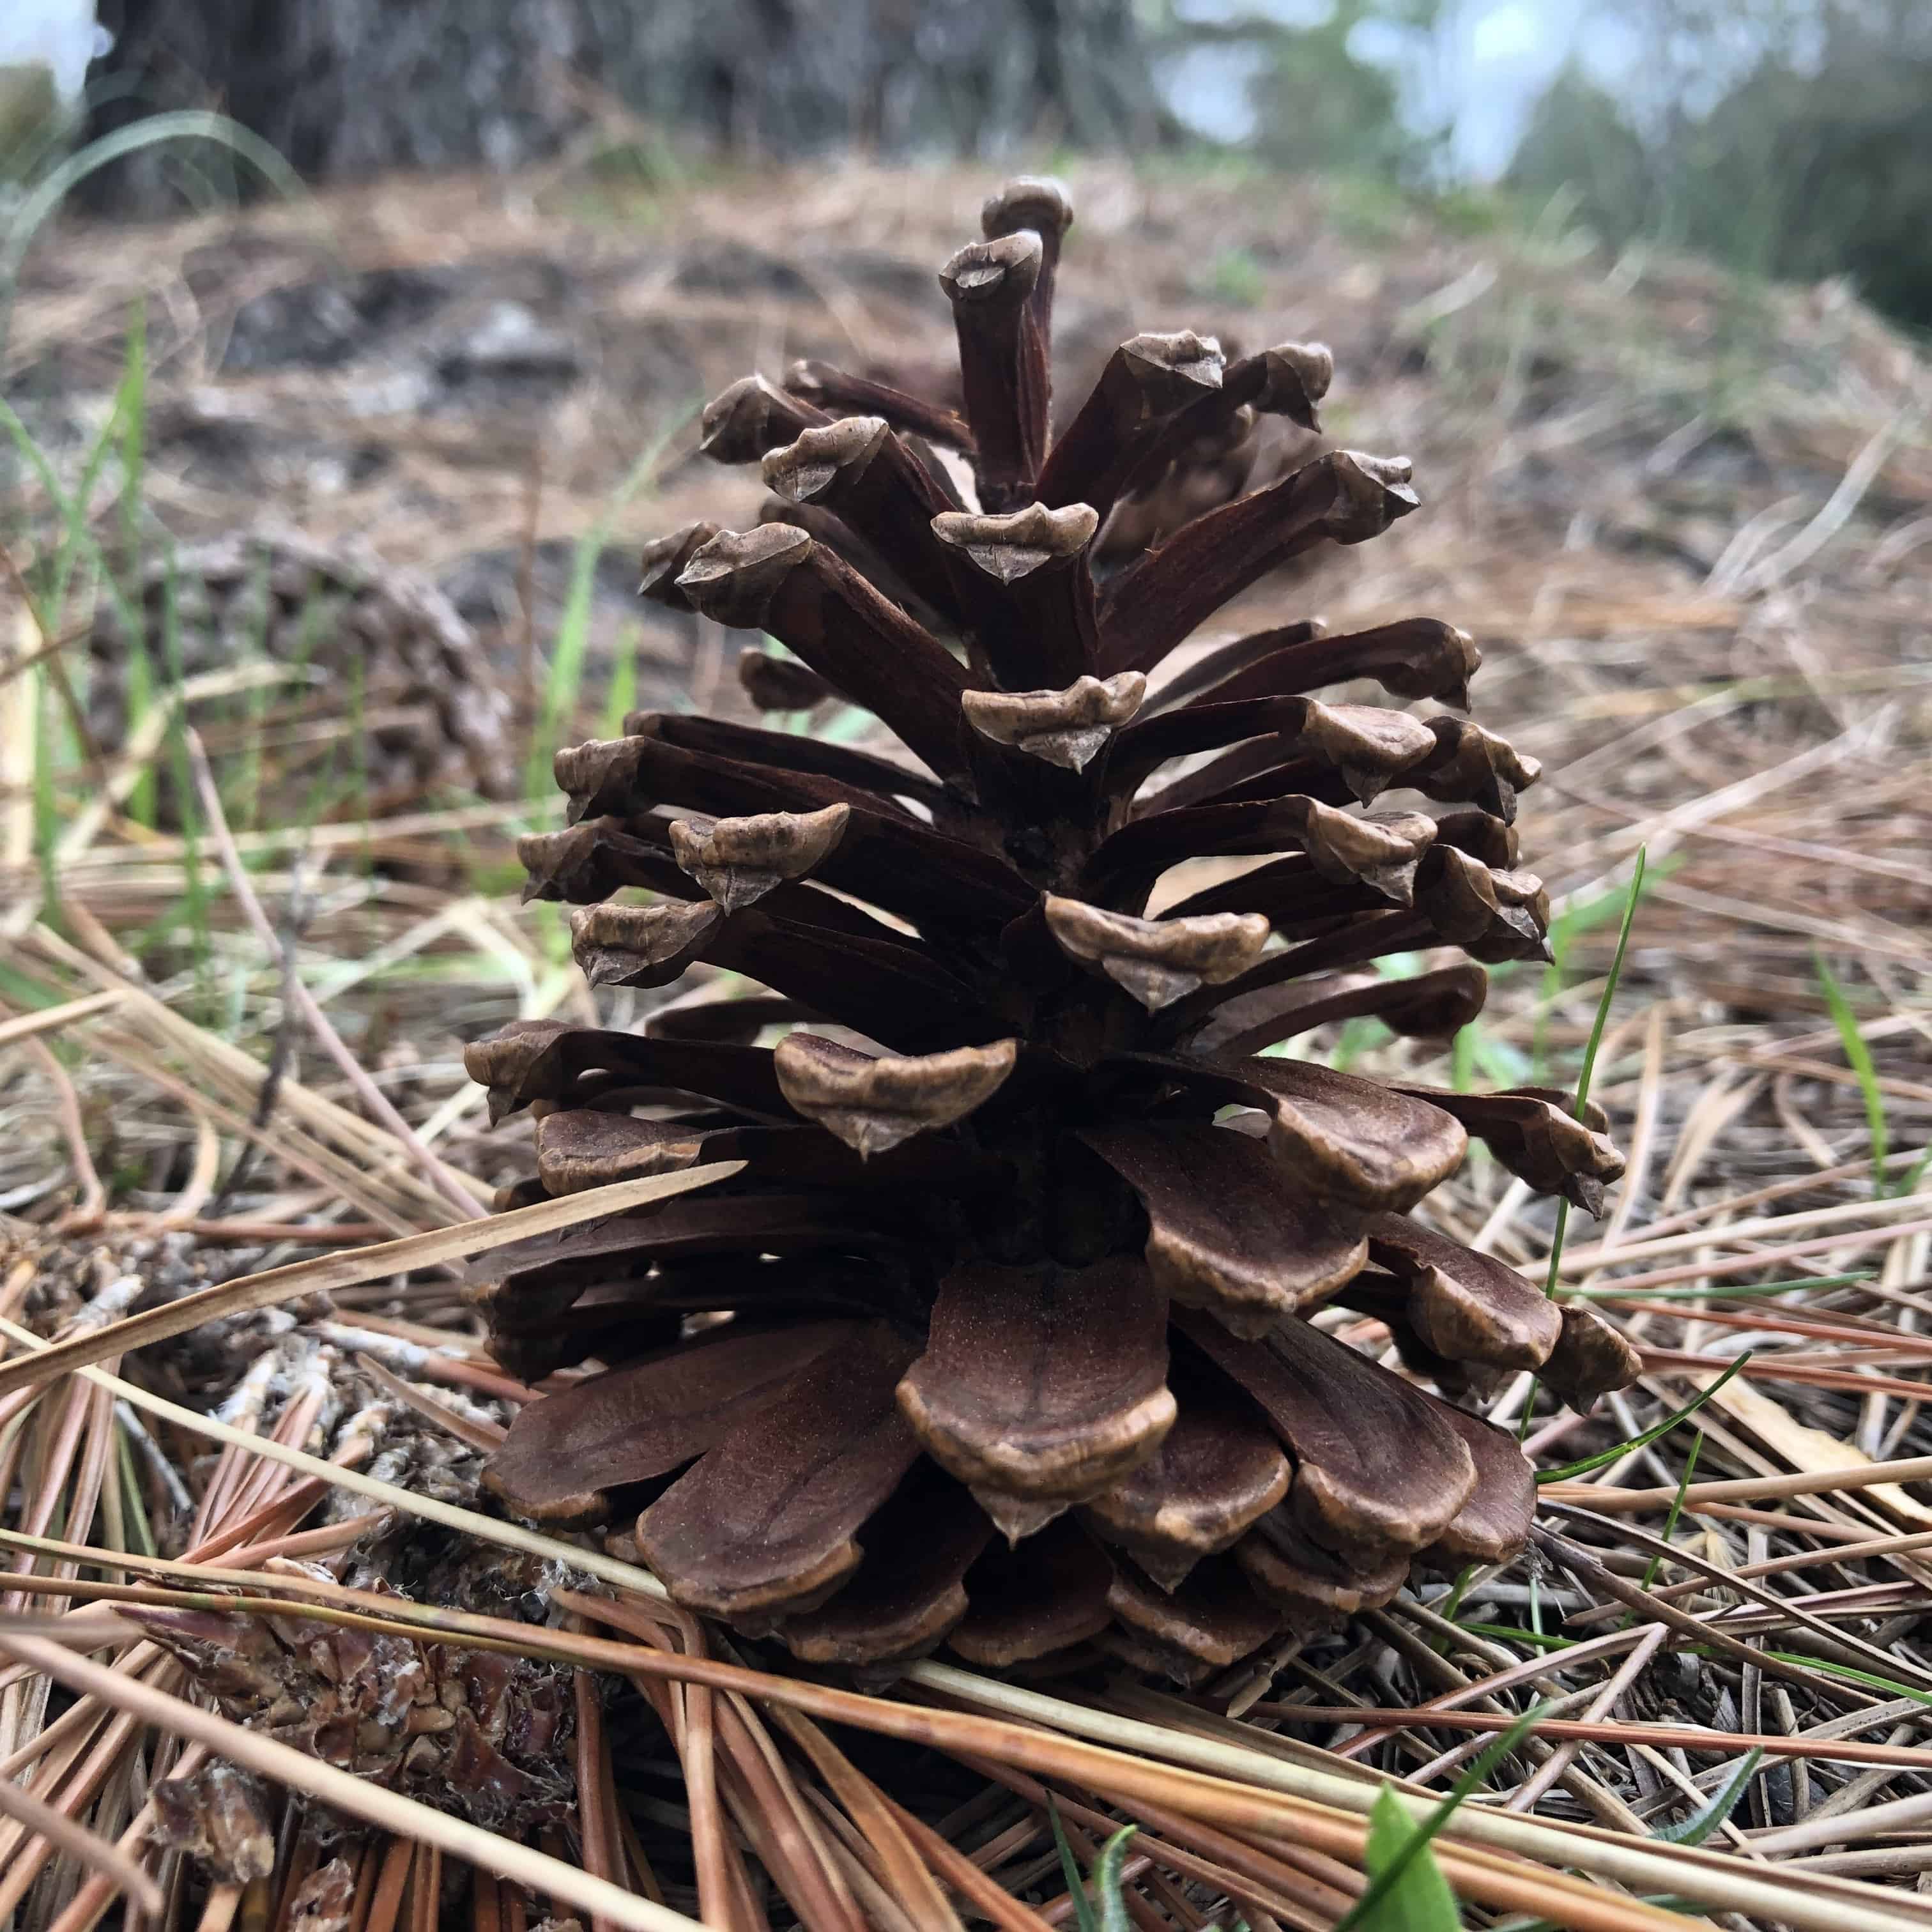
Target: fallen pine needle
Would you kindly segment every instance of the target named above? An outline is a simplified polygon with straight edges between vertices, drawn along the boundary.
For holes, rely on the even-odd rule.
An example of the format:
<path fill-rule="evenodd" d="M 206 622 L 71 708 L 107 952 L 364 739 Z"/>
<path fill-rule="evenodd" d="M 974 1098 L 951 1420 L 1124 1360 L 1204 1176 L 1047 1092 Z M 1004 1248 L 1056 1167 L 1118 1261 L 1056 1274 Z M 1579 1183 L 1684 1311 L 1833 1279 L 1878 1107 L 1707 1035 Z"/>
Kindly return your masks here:
<path fill-rule="evenodd" d="M 742 1161 L 711 1163 L 669 1174 L 622 1182 L 338 1255 L 296 1263 L 190 1294 L 164 1306 L 40 1348 L 39 1354 L 0 1364 L 0 1399 L 32 1384 L 184 1334 L 210 1321 L 473 1256 L 610 1215 L 622 1214 L 728 1178 L 743 1167 Z"/>
<path fill-rule="evenodd" d="M 106 1877 L 128 1895 L 130 1903 L 144 1913 L 158 1918 L 165 1901 L 158 1885 L 135 1859 L 113 1844 L 85 1828 L 64 1812 L 46 1803 L 10 1780 L 0 1780 L 0 1814 Z M 22 1636 L 18 1623 L 10 1620 L 0 1628 L 0 1646 L 12 1642 Z"/>

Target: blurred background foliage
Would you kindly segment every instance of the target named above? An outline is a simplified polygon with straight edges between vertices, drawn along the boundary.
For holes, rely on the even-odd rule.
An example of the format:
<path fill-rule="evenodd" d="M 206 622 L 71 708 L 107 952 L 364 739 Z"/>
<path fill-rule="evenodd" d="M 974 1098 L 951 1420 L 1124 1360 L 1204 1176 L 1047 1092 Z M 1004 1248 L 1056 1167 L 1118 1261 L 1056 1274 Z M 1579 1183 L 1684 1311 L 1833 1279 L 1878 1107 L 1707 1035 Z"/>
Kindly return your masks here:
<path fill-rule="evenodd" d="M 1633 8 L 1653 55 L 1648 80 L 1620 99 L 1575 64 L 1568 65 L 1538 101 L 1508 172 L 1509 183 L 1533 196 L 1572 192 L 1580 216 L 1616 246 L 1652 236 L 1708 253 L 1748 272 L 1786 280 L 1849 275 L 1868 300 L 1899 320 L 1932 326 L 1932 8 L 1918 0 L 1818 5 L 1655 4 Z M 1713 68 L 1730 75 L 1706 101 Z"/>
<path fill-rule="evenodd" d="M 1031 158 L 1054 148 L 1127 151 L 1183 166 L 1205 161 L 1358 178 L 1376 191 L 1449 201 L 1466 215 L 1586 226 L 1612 252 L 1655 244 L 1699 249 L 1752 274 L 1810 280 L 1841 275 L 1897 320 L 1932 327 L 1932 6 L 1925 0 L 99 0 L 99 28 L 112 44 L 88 69 L 85 103 L 68 99 L 86 0 L 8 0 L 0 27 L 0 176 L 20 176 L 70 123 L 95 137 L 170 108 L 218 107 L 268 142 L 312 181 L 352 178 L 394 166 L 518 165 L 562 154 L 653 172 L 858 150 L 893 157 Z M 98 209 L 136 213 L 233 190 L 206 158 L 163 145 L 136 148 L 86 184 Z M 62 70 L 52 93 L 30 67 L 41 57 Z"/>

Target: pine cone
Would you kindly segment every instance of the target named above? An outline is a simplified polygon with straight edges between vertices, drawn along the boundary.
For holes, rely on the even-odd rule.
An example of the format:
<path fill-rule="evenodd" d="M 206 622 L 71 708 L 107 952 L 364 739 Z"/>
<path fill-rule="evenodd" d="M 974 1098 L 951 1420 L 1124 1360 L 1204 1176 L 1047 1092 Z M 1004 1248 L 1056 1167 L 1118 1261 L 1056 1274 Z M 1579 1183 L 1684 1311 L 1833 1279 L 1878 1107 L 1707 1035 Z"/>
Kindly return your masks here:
<path fill-rule="evenodd" d="M 196 1772 L 172 1776 L 155 1784 L 150 1794 L 155 1810 L 154 1836 L 169 1850 L 189 1853 L 206 1862 L 226 1882 L 244 1885 L 271 1875 L 276 1863 L 275 1837 L 268 1796 L 257 1779 L 219 1759 L 204 1764 Z"/>
<path fill-rule="evenodd" d="M 575 1728 L 568 1688 L 559 1668 L 526 1658 L 368 1633 L 292 1613 L 266 1619 L 211 1610 L 138 1612 L 145 1634 L 173 1652 L 226 1716 L 320 1760 L 490 1828 L 520 1832 L 562 1822 L 574 1808 L 568 1744 Z M 488 1593 L 472 1588 L 466 1565 L 442 1569 L 446 1594 L 424 1592 L 425 1600 L 463 1604 L 541 1581 L 539 1565 L 496 1562 Z M 352 1571 L 352 1587 L 386 1592 L 391 1586 L 377 1570 Z M 295 1565 L 322 1581 L 340 1580 L 326 1566 Z"/>
<path fill-rule="evenodd" d="M 982 1666 L 1052 1663 L 1106 1651 L 1190 1681 L 1270 1640 L 1388 1600 L 1418 1558 L 1444 1564 L 1508 1557 L 1528 1532 L 1532 1472 L 1510 1437 L 1351 1348 L 1310 1317 L 1345 1308 L 1384 1322 L 1409 1370 L 1451 1393 L 1526 1368 L 1574 1402 L 1630 1380 L 1636 1358 L 1604 1324 L 1408 1216 L 1479 1138 L 1529 1184 L 1594 1209 L 1622 1162 L 1600 1131 L 1547 1090 L 1479 1095 L 1382 1084 L 1267 1050 L 1334 1020 L 1372 1014 L 1401 1036 L 1442 1036 L 1475 1017 L 1486 980 L 1472 962 L 1391 980 L 1358 970 L 1392 953 L 1453 944 L 1478 962 L 1546 956 L 1544 892 L 1516 863 L 1515 797 L 1536 767 L 1466 718 L 1318 701 L 1310 689 L 1370 678 L 1400 698 L 1464 701 L 1477 652 L 1451 626 L 1420 618 L 1343 637 L 1296 625 L 1227 645 L 1161 686 L 1149 679 L 1219 606 L 1299 551 L 1373 537 L 1415 506 L 1406 462 L 1340 452 L 1203 517 L 1097 592 L 1088 565 L 1094 535 L 1128 482 L 1244 406 L 1312 417 L 1330 368 L 1326 350 L 1286 346 L 1226 366 L 1214 342 L 1181 333 L 1130 341 L 1049 449 L 1046 331 L 1064 206 L 1020 187 L 988 204 L 986 236 L 949 262 L 979 508 L 960 502 L 930 455 L 920 406 L 874 388 L 845 416 L 752 377 L 706 412 L 712 450 L 752 460 L 799 517 L 739 534 L 700 524 L 650 546 L 644 594 L 787 646 L 782 703 L 832 692 L 874 713 L 911 757 L 678 713 L 634 716 L 622 738 L 558 753 L 570 826 L 524 842 L 530 895 L 571 903 L 575 953 L 594 985 L 664 987 L 700 961 L 761 982 L 769 995 L 663 1008 L 636 1034 L 520 1021 L 466 1056 L 496 1115 L 536 1110 L 540 1190 L 554 1195 L 712 1160 L 748 1163 L 728 1186 L 500 1252 L 474 1286 L 503 1361 L 532 1378 L 592 1357 L 617 1366 L 523 1410 L 485 1479 L 521 1515 L 559 1524 L 637 1516 L 636 1545 L 677 1600 L 816 1661 L 878 1665 L 949 1646 Z M 1267 860 L 1252 868 L 1147 916 L 1157 880 L 1198 859 Z M 1390 790 L 1451 806 L 1446 815 L 1366 808 Z M 904 599 L 884 596 L 860 560 L 877 557 Z"/>
<path fill-rule="evenodd" d="M 137 674 L 128 619 L 138 620 L 146 679 L 167 680 L 246 666 L 264 656 L 308 672 L 264 692 L 200 699 L 194 714 L 218 762 L 226 741 L 243 728 L 250 743 L 267 736 L 272 774 L 286 754 L 292 762 L 289 803 L 310 808 L 329 746 L 355 727 L 360 769 L 340 771 L 340 786 L 360 788 L 356 806 L 374 813 L 398 810 L 436 790 L 500 799 L 514 796 L 519 782 L 510 705 L 472 630 L 440 591 L 352 547 L 327 548 L 287 532 L 230 537 L 178 550 L 146 568 L 136 606 L 102 599 L 89 642 L 88 726 L 100 743 L 120 746 L 133 724 Z"/>

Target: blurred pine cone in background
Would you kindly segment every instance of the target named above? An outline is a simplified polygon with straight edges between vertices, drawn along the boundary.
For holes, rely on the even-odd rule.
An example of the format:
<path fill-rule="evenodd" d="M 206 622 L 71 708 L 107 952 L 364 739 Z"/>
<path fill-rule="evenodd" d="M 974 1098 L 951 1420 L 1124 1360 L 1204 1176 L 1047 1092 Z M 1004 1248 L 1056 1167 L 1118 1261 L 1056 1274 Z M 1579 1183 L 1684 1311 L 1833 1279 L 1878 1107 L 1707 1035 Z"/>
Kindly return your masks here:
<path fill-rule="evenodd" d="M 320 545 L 288 532 L 242 534 L 170 550 L 141 572 L 137 601 L 101 598 L 88 643 L 88 727 L 98 744 L 120 749 L 144 718 L 154 727 L 154 694 L 188 680 L 194 717 L 218 770 L 228 758 L 268 755 L 266 780 L 274 808 L 292 815 L 375 817 L 457 797 L 513 798 L 520 784 L 511 702 L 470 627 L 440 590 L 354 547 Z M 178 817 L 170 791 L 164 788 L 164 815 Z"/>
<path fill-rule="evenodd" d="M 536 1109 L 540 1191 L 554 1195 L 709 1160 L 746 1162 L 725 1186 L 500 1252 L 476 1288 L 502 1360 L 532 1378 L 591 1358 L 615 1366 L 522 1412 L 487 1478 L 512 1510 L 540 1522 L 635 1521 L 638 1549 L 678 1600 L 819 1662 L 889 1665 L 941 1645 L 982 1666 L 1069 1664 L 1102 1651 L 1185 1680 L 1395 1594 L 1412 1564 L 1504 1558 L 1522 1544 L 1534 1500 L 1530 1468 L 1511 1438 L 1447 1400 L 1522 1369 L 1579 1405 L 1631 1378 L 1636 1358 L 1605 1324 L 1408 1216 L 1479 1138 L 1530 1185 L 1594 1209 L 1622 1164 L 1599 1130 L 1547 1090 L 1480 1095 L 1383 1084 L 1268 1050 L 1334 1020 L 1373 1015 L 1401 1036 L 1447 1036 L 1478 1012 L 1488 962 L 1546 956 L 1544 892 L 1516 862 L 1515 799 L 1537 768 L 1464 717 L 1321 702 L 1307 692 L 1352 680 L 1462 706 L 1478 655 L 1463 632 L 1425 617 L 1337 638 L 1294 624 L 1220 647 L 1161 681 L 1168 656 L 1229 598 L 1312 547 L 1364 542 L 1416 506 L 1406 461 L 1336 452 L 1197 518 L 1096 589 L 1094 542 L 1126 493 L 1275 411 L 1312 434 L 1331 366 L 1325 349 L 1288 344 L 1233 361 L 1190 332 L 1126 343 L 1048 447 L 1048 332 L 1066 202 L 1050 184 L 1018 182 L 988 203 L 985 233 L 940 271 L 958 325 L 962 411 L 816 368 L 786 388 L 748 377 L 705 412 L 710 453 L 761 466 L 790 514 L 743 533 L 696 525 L 650 548 L 646 595 L 775 638 L 789 655 L 742 654 L 746 688 L 776 711 L 833 697 L 874 714 L 898 742 L 884 751 L 678 713 L 633 716 L 623 737 L 558 753 L 569 828 L 524 842 L 530 894 L 570 904 L 575 954 L 595 986 L 666 986 L 698 962 L 742 974 L 768 993 L 662 1009 L 639 1034 L 523 1021 L 468 1053 L 496 1115 Z M 1410 1376 L 1394 1373 L 1335 1338 L 1324 1310 L 1385 1323 Z M 1390 955 L 1450 944 L 1469 958 L 1402 979 L 1363 970 Z M 1148 916 L 1164 874 L 1207 859 L 1215 881 Z M 1440 816 L 1379 803 L 1395 791 L 1448 806 Z"/>

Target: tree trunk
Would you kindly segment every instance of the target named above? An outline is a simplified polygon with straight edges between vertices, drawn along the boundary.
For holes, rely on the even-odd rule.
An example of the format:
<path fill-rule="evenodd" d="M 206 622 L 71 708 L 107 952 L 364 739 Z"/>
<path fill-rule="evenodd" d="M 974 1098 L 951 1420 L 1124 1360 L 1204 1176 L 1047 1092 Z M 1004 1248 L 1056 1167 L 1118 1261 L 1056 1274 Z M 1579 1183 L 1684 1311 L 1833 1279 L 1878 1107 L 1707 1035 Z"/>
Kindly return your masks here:
<path fill-rule="evenodd" d="M 752 158 L 790 158 L 858 145 L 886 154 L 986 154 L 1036 135 L 1094 146 L 1159 139 L 1166 130 L 1127 0 L 101 0 L 101 20 L 116 36 L 114 51 L 96 71 L 95 134 L 166 106 L 218 106 L 268 142 L 311 180 L 343 179 L 398 166 L 516 165 L 556 152 L 611 104 L 724 152 Z M 100 179 L 96 196 L 121 207 L 162 204 L 203 153 L 160 148 L 137 154 Z"/>

